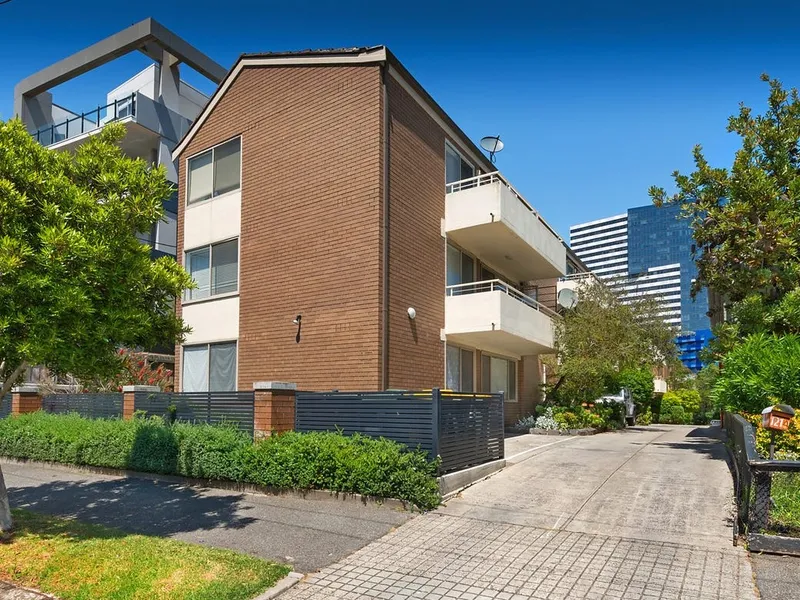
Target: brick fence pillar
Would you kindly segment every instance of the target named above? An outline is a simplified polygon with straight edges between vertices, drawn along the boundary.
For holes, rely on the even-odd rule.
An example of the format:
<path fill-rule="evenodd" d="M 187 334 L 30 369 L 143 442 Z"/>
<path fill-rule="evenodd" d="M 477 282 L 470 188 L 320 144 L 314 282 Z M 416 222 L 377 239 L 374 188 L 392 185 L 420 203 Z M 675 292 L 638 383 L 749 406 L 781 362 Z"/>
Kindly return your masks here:
<path fill-rule="evenodd" d="M 38 385 L 25 384 L 18 387 L 12 388 L 11 414 L 16 415 L 34 412 L 42 409 L 42 397 Z"/>
<path fill-rule="evenodd" d="M 136 392 L 159 392 L 162 390 L 157 386 L 141 385 L 127 385 L 122 387 L 123 397 L 123 419 L 132 419 L 135 411 L 135 396 Z"/>
<path fill-rule="evenodd" d="M 295 419 L 295 401 L 296 383 L 272 382 L 257 382 L 253 384 L 254 394 L 254 438 L 257 439 L 269 436 L 273 434 L 293 430 Z"/>

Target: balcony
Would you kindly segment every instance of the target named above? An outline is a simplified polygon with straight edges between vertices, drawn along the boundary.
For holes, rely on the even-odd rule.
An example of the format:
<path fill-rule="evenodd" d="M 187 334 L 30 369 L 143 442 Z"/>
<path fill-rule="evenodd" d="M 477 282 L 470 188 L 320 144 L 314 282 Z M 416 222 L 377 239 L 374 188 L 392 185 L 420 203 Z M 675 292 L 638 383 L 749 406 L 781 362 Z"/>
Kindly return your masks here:
<path fill-rule="evenodd" d="M 497 171 L 446 185 L 445 228 L 448 238 L 483 261 L 512 278 L 519 281 L 560 277 L 566 274 L 566 250 L 562 239 L 510 184 Z"/>
<path fill-rule="evenodd" d="M 157 147 L 161 136 L 176 143 L 185 134 L 192 122 L 141 93 L 136 92 L 128 96 L 117 100 L 88 112 L 77 114 L 61 108 L 62 114 L 73 115 L 30 133 L 41 145 L 58 150 L 74 150 L 90 136 L 96 134 L 108 123 L 118 121 L 124 124 L 127 130 L 127 134 L 121 145 L 126 154 L 151 160 L 150 150 Z"/>
<path fill-rule="evenodd" d="M 445 334 L 450 341 L 505 355 L 520 356 L 554 352 L 554 320 L 560 317 L 554 312 L 501 280 L 484 281 L 448 286 L 446 290 L 445 309 Z"/>
<path fill-rule="evenodd" d="M 582 272 L 578 273 L 575 273 L 559 278 L 557 282 L 557 293 L 564 289 L 569 289 L 577 293 L 578 293 L 587 286 L 599 283 L 599 281 L 594 273 L 588 272 Z"/>

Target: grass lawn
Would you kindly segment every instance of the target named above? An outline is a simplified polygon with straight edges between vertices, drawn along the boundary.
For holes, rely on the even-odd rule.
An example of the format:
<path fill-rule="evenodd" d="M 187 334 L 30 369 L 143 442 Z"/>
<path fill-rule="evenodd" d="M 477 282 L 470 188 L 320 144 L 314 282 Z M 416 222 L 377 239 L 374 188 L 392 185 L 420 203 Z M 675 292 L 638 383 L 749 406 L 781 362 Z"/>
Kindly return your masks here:
<path fill-rule="evenodd" d="M 23 510 L 14 510 L 15 532 L 11 542 L 0 543 L 0 579 L 39 589 L 65 600 L 179 599 L 184 600 L 249 600 L 273 585 L 290 571 L 289 567 L 229 551 L 185 543 L 163 538 L 127 534 L 118 530 Z"/>
<path fill-rule="evenodd" d="M 780 533 L 800 538 L 800 473 L 774 473 L 772 483 L 771 494 L 775 505 L 770 514 L 771 528 L 776 529 Z"/>

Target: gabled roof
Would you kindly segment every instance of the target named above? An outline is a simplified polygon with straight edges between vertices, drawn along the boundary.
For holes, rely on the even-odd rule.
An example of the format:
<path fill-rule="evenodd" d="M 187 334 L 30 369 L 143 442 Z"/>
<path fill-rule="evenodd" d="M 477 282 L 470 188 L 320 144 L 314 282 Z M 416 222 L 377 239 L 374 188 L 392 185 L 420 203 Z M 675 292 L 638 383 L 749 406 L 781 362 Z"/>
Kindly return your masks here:
<path fill-rule="evenodd" d="M 385 45 L 323 49 L 309 49 L 296 51 L 256 53 L 242 54 L 173 152 L 175 158 L 182 153 L 244 67 L 376 65 L 386 66 L 388 73 L 400 83 L 434 119 L 440 123 L 451 138 L 459 142 L 470 158 L 485 172 L 497 170 L 480 150 L 389 50 Z"/>

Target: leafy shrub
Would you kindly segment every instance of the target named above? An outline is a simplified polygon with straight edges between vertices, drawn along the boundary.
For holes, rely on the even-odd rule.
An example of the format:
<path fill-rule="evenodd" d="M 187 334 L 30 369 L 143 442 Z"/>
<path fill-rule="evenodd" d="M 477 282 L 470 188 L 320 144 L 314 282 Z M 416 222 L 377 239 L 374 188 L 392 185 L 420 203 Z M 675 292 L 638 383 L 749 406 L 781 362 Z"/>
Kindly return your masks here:
<path fill-rule="evenodd" d="M 549 430 L 556 430 L 560 429 L 560 425 L 554 416 L 554 407 L 546 407 L 544 414 L 538 417 L 535 422 L 535 427 L 540 429 Z"/>
<path fill-rule="evenodd" d="M 698 391 L 691 389 L 679 389 L 666 392 L 661 399 L 659 417 L 659 422 L 669 424 L 692 424 L 695 420 L 695 415 L 699 414 L 701 406 L 701 398 Z"/>
<path fill-rule="evenodd" d="M 409 450 L 393 441 L 356 435 L 347 437 L 338 433 L 302 433 L 290 432 L 253 443 L 249 436 L 230 426 L 193 425 L 185 423 L 167 424 L 160 417 L 100 420 L 85 419 L 75 415 L 56 415 L 39 412 L 0 419 L 0 456 L 187 476 L 195 478 L 236 481 L 280 488 L 321 489 L 406 500 L 425 510 L 438 505 L 437 463 L 429 461 L 424 451 Z"/>
<path fill-rule="evenodd" d="M 513 430 L 526 432 L 532 428 L 536 427 L 537 415 L 529 415 L 525 417 L 520 419 L 519 419 L 513 428 Z"/>
<path fill-rule="evenodd" d="M 647 426 L 653 423 L 653 416 L 651 411 L 649 407 L 641 412 L 636 414 L 636 425 Z"/>
<path fill-rule="evenodd" d="M 616 428 L 619 423 L 616 411 L 607 409 L 599 405 L 588 405 L 588 409 L 581 406 L 572 407 L 552 406 L 537 407 L 540 416 L 535 421 L 535 427 L 548 430 L 561 430 L 593 428 L 603 430 Z"/>
<path fill-rule="evenodd" d="M 776 452 L 776 456 L 780 454 L 780 458 L 791 460 L 800 460 L 800 415 L 796 415 L 790 422 L 788 431 L 782 432 L 777 432 L 775 436 Z M 762 419 L 761 414 L 751 414 L 743 413 L 743 417 L 747 419 L 755 428 L 756 446 L 760 455 L 764 457 L 768 457 L 771 436 L 770 431 L 761 427 L 761 423 Z"/>
<path fill-rule="evenodd" d="M 725 356 L 721 370 L 714 384 L 712 395 L 718 408 L 734 412 L 760 413 L 765 407 L 780 403 L 796 406 L 800 403 L 800 337 L 794 334 L 782 336 L 756 334 L 748 337 Z"/>
<path fill-rule="evenodd" d="M 625 408 L 624 404 L 616 402 L 609 402 L 607 403 L 599 403 L 595 404 L 593 409 L 601 419 L 603 424 L 602 428 L 613 430 L 625 427 Z"/>

